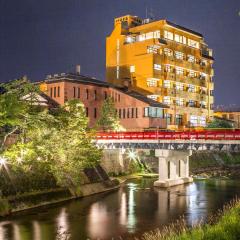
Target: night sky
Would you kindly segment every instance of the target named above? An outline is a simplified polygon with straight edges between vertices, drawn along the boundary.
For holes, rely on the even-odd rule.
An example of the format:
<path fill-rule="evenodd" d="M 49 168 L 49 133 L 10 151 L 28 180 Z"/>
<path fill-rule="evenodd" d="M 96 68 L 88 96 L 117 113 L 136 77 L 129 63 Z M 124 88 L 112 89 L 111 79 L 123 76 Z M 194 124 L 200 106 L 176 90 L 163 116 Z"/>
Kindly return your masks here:
<path fill-rule="evenodd" d="M 202 33 L 209 46 L 214 51 L 215 65 L 215 75 L 214 79 L 215 87 L 216 104 L 240 104 L 240 0 L 0 0 L 0 82 L 16 78 L 26 74 L 33 81 L 41 80 L 48 74 L 73 71 L 76 64 L 80 64 L 82 73 L 104 80 L 105 76 L 105 37 L 113 30 L 113 18 L 128 14 L 136 15 L 144 18 L 146 14 L 146 8 L 152 9 L 156 19 L 165 18 L 175 23 Z"/>

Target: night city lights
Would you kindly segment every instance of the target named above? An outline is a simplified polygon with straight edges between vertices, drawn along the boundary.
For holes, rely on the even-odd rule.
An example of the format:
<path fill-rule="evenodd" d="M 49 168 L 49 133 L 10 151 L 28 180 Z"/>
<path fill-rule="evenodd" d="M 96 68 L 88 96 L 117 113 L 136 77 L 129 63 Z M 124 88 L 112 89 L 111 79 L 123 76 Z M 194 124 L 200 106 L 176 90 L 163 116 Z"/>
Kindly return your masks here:
<path fill-rule="evenodd" d="M 160 0 L 118 0 L 90 0 L 12 1 L 0 0 L 0 218 L 0 240 L 181 240 L 235 240 L 239 238 L 240 184 L 240 77 L 239 55 L 240 51 L 240 0 Z"/>

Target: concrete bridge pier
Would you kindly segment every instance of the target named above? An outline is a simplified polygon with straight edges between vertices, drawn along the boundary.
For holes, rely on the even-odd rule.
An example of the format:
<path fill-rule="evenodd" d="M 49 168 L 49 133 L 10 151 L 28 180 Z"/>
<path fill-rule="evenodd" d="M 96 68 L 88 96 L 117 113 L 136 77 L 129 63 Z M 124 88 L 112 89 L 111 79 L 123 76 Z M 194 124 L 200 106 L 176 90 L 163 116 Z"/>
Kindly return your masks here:
<path fill-rule="evenodd" d="M 159 187 L 169 187 L 186 183 L 192 182 L 193 180 L 189 175 L 189 156 L 191 156 L 192 152 L 191 150 L 164 150 L 156 149 L 155 152 L 155 156 L 159 158 L 159 180 L 158 180 L 154 182 L 154 186 Z"/>

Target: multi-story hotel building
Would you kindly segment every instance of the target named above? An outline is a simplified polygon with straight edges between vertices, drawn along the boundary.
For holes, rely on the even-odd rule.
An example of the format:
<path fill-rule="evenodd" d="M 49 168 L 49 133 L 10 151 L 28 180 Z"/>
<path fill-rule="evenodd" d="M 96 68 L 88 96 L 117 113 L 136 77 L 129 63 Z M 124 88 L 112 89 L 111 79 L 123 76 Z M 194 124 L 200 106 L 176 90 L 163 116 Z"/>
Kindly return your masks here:
<path fill-rule="evenodd" d="M 62 105 L 69 100 L 74 99 L 79 99 L 84 104 L 89 121 L 89 126 L 94 127 L 101 113 L 101 108 L 104 101 L 107 97 L 111 97 L 113 99 L 115 107 L 119 117 L 120 124 L 124 129 L 131 130 L 141 130 L 154 128 L 163 129 L 167 129 L 167 123 L 164 117 L 165 113 L 165 109 L 169 106 L 160 103 L 148 98 L 140 93 L 122 88 L 118 88 L 109 83 L 98 80 L 94 78 L 84 76 L 79 73 L 65 73 L 50 75 L 43 81 L 39 83 L 41 92 L 43 92 L 60 105 Z"/>
<path fill-rule="evenodd" d="M 192 126 L 204 126 L 213 116 L 212 106 L 214 101 L 213 94 L 214 85 L 212 79 L 214 74 L 212 66 L 213 63 L 212 50 L 208 48 L 201 34 L 181 26 L 177 25 L 166 20 L 153 21 L 148 19 L 143 20 L 136 16 L 127 15 L 122 17 L 116 18 L 114 22 L 114 29 L 110 35 L 106 38 L 106 73 L 107 81 L 119 87 L 125 86 L 146 96 L 161 103 L 167 104 L 170 108 L 165 113 L 169 128 L 175 129 Z"/>

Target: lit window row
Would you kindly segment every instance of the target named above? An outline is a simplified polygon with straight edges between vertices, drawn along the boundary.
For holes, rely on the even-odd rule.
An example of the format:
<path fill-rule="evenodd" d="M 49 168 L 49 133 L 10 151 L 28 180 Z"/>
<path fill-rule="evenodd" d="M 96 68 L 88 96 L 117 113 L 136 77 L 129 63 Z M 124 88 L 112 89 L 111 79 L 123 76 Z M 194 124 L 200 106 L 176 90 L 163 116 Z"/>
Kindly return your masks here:
<path fill-rule="evenodd" d="M 186 84 L 179 82 L 177 82 L 169 80 L 164 80 L 163 83 L 163 87 L 166 88 L 175 88 L 177 90 L 182 91 L 187 90 L 185 91 L 196 93 L 205 94 L 207 93 L 207 89 L 203 87 L 196 86 L 191 84 Z"/>
<path fill-rule="evenodd" d="M 165 30 L 164 33 L 164 38 L 169 40 L 176 41 L 176 42 L 184 44 L 189 46 L 195 48 L 199 49 L 199 42 L 196 41 L 192 39 L 188 38 L 188 39 L 184 36 L 177 34 L 173 34 L 172 32 L 168 31 Z"/>
<path fill-rule="evenodd" d="M 183 52 L 177 51 L 174 52 L 173 50 L 168 48 L 164 48 L 164 50 L 163 51 L 165 55 L 169 57 L 173 57 L 173 55 L 176 59 L 181 60 L 185 60 L 192 63 L 198 63 L 202 66 L 206 66 L 207 64 L 207 60 L 204 59 L 198 60 L 192 55 L 190 54 L 185 55 Z"/>
<path fill-rule="evenodd" d="M 173 105 L 171 104 L 178 106 L 196 107 L 201 108 L 206 108 L 206 103 L 207 102 L 203 101 L 198 102 L 194 100 L 189 100 L 187 101 L 183 99 L 185 98 L 178 98 L 180 97 L 173 98 L 169 96 L 164 96 L 163 99 L 163 103 L 167 105 Z"/>
<path fill-rule="evenodd" d="M 176 73 L 178 75 L 183 75 L 193 78 L 198 78 L 198 77 L 202 80 L 206 80 L 207 76 L 208 76 L 207 74 L 203 72 L 199 72 L 188 69 L 181 67 L 177 66 L 173 67 L 175 66 L 169 64 L 165 64 L 164 67 L 165 72 L 172 73 Z"/>
<path fill-rule="evenodd" d="M 131 43 L 135 42 L 144 41 L 150 39 L 155 39 L 160 38 L 160 30 L 157 30 L 157 31 L 145 33 L 135 36 L 128 35 L 125 40 L 127 43 Z"/>
<path fill-rule="evenodd" d="M 190 118 L 190 125 L 192 126 L 196 126 L 194 127 L 199 126 L 205 127 L 206 125 L 206 118 L 205 116 L 201 116 L 191 115 Z"/>

